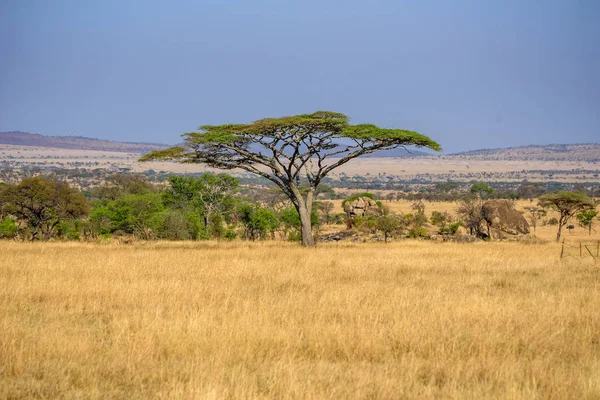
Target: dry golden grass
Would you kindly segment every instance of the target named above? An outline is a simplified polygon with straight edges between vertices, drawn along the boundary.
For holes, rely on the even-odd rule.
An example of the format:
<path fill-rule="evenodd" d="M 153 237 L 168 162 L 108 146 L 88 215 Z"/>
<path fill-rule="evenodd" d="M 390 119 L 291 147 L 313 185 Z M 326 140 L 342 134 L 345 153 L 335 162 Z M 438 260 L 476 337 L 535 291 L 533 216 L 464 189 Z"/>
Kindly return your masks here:
<path fill-rule="evenodd" d="M 0 398 L 423 398 L 600 399 L 600 268 L 589 260 L 559 262 L 557 244 L 491 243 L 459 244 L 407 241 L 390 244 L 338 244 L 309 249 L 282 243 L 164 243 L 130 246 L 70 243 L 32 244 L 0 242 Z"/>

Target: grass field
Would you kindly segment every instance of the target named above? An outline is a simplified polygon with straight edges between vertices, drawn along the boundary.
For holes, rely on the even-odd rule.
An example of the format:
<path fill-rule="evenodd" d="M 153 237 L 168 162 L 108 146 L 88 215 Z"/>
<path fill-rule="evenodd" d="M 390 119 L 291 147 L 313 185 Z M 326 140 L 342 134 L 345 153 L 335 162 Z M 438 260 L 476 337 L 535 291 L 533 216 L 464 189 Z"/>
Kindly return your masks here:
<path fill-rule="evenodd" d="M 0 398 L 321 398 L 423 398 L 600 399 L 600 266 L 589 259 L 559 261 L 559 244 L 491 243 L 461 244 L 403 241 L 386 245 L 373 243 L 322 245 L 313 250 L 278 242 L 256 243 L 160 243 L 130 246 L 72 243 L 27 244 L 0 241 Z"/>

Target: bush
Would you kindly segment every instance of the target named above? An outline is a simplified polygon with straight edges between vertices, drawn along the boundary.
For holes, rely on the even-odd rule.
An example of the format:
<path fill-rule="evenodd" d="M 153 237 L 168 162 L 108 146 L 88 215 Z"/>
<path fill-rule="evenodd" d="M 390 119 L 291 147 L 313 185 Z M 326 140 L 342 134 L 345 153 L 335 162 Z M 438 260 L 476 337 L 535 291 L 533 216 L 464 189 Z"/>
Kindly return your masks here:
<path fill-rule="evenodd" d="M 448 232 L 449 234 L 454 235 L 456 234 L 460 226 L 462 226 L 463 225 L 459 222 L 456 222 L 449 225 Z"/>
<path fill-rule="evenodd" d="M 265 239 L 269 234 L 273 235 L 275 230 L 279 227 L 280 223 L 274 212 L 266 208 L 258 206 L 245 205 L 240 208 L 239 214 L 239 218 L 245 229 L 245 237 L 250 240 Z"/>
<path fill-rule="evenodd" d="M 429 232 L 423 227 L 414 227 L 408 230 L 408 237 L 411 238 L 426 238 L 430 237 Z"/>
<path fill-rule="evenodd" d="M 227 240 L 234 240 L 237 236 L 237 234 L 233 229 L 229 228 L 225 231 L 224 236 L 224 238 Z"/>
<path fill-rule="evenodd" d="M 18 231 L 18 227 L 16 223 L 13 219 L 9 218 L 6 218 L 0 222 L 0 239 L 11 239 L 16 238 Z"/>
<path fill-rule="evenodd" d="M 546 225 L 558 225 L 558 221 L 557 218 L 553 218 L 555 217 L 551 218 L 546 222 Z"/>
<path fill-rule="evenodd" d="M 184 240 L 197 239 L 200 230 L 199 223 L 199 219 L 194 213 L 185 213 L 175 210 L 168 210 L 160 215 L 157 231 L 157 237 L 166 240 Z"/>
<path fill-rule="evenodd" d="M 74 220 L 72 221 L 64 221 L 58 224 L 56 228 L 56 234 L 59 238 L 67 240 L 81 240 L 81 220 Z"/>

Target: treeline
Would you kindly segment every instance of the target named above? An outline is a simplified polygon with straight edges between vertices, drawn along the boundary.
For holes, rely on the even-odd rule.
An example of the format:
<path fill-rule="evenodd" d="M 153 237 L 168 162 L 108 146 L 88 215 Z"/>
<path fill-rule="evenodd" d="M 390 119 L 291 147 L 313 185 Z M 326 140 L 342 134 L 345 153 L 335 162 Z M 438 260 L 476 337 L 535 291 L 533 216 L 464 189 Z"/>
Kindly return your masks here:
<path fill-rule="evenodd" d="M 0 237 L 31 241 L 57 239 L 73 240 L 124 237 L 151 240 L 157 239 L 174 240 L 231 239 L 238 237 L 254 240 L 278 236 L 287 240 L 296 240 L 300 238 L 300 219 L 296 210 L 271 189 L 262 189 L 264 195 L 260 196 L 254 191 L 240 187 L 238 179 L 226 174 L 204 174 L 198 177 L 171 176 L 167 185 L 153 185 L 139 175 L 118 174 L 109 178 L 107 183 L 84 193 L 70 187 L 67 183 L 43 177 L 27 177 L 17 184 L 0 184 Z M 330 213 L 332 207 L 324 207 L 328 210 L 319 214 L 320 206 L 319 202 L 313 213 L 313 226 L 317 229 L 325 217 L 329 221 L 335 220 Z"/>

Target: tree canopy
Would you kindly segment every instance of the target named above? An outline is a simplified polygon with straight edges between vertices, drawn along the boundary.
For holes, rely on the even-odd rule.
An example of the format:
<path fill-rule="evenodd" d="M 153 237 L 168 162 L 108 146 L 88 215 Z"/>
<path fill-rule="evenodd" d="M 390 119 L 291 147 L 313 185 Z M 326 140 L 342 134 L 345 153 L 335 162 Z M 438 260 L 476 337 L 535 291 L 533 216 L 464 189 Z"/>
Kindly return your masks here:
<path fill-rule="evenodd" d="M 560 213 L 560 215 L 556 240 L 559 241 L 561 236 L 562 227 L 567 224 L 571 217 L 582 211 L 595 209 L 596 203 L 582 192 L 558 191 L 541 196 L 538 205 L 545 208 L 551 208 Z"/>
<path fill-rule="evenodd" d="M 201 163 L 221 169 L 241 169 L 261 176 L 275 183 L 288 197 L 299 213 L 303 227 L 302 232 L 303 244 L 309 246 L 315 244 L 309 224 L 315 190 L 323 178 L 331 171 L 357 157 L 380 150 L 387 150 L 410 145 L 429 148 L 436 151 L 441 150 L 440 145 L 426 136 L 410 130 L 382 128 L 372 124 L 351 125 L 347 116 L 338 112 L 318 111 L 314 113 L 277 118 L 266 118 L 247 124 L 203 125 L 198 131 L 184 134 L 184 145 L 152 152 L 143 156 L 139 161 L 164 160 L 174 160 L 185 163 Z M 305 194 L 299 190 L 301 183 L 307 183 L 309 189 Z"/>

